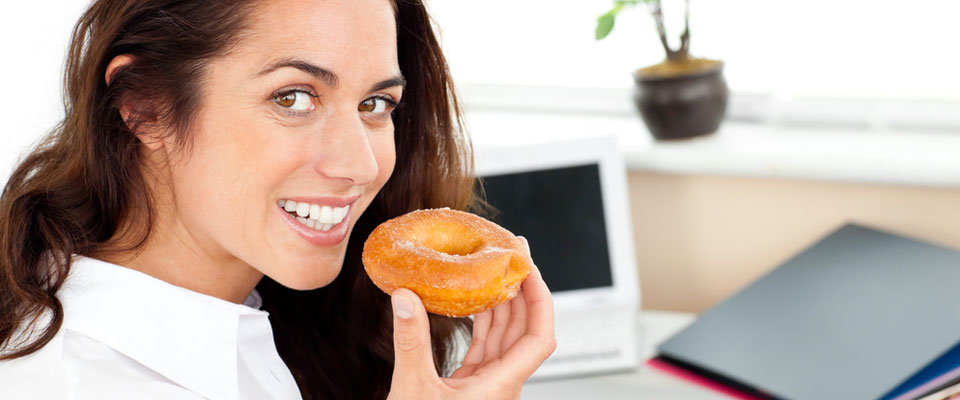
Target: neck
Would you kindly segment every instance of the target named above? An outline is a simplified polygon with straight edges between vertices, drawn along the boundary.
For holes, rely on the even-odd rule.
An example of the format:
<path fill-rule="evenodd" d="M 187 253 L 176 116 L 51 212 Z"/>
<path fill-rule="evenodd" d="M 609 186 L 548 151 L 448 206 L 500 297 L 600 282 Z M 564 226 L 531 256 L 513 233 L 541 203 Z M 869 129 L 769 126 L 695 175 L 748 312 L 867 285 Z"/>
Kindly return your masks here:
<path fill-rule="evenodd" d="M 242 303 L 264 275 L 259 271 L 208 239 L 194 234 L 181 223 L 177 216 L 176 208 L 171 191 L 162 185 L 148 185 L 155 218 L 152 222 L 146 220 L 145 214 L 134 216 L 124 222 L 105 248 L 110 249 L 96 256 L 102 260 L 137 270 L 174 285 L 236 303 Z M 150 231 L 146 241 L 139 246 L 129 244 L 140 232 L 137 228 L 150 226 Z M 154 183 L 159 182 L 146 167 L 144 173 L 147 182 Z"/>
<path fill-rule="evenodd" d="M 242 303 L 252 291 L 263 276 L 259 271 L 240 260 L 228 254 L 213 254 L 198 242 L 178 225 L 165 226 L 157 221 L 146 243 L 138 249 L 129 252 L 113 254 L 107 257 L 100 257 L 106 261 L 140 271 L 174 285 L 236 303 Z"/>

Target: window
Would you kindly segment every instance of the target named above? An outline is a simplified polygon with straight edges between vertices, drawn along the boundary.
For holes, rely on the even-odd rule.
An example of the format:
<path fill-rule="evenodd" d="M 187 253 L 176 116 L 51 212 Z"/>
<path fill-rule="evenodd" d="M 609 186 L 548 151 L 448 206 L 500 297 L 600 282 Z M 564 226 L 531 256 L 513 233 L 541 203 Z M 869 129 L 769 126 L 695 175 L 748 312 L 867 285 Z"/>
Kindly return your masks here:
<path fill-rule="evenodd" d="M 870 128 L 916 127 L 953 130 L 960 128 L 960 61 L 954 50 L 960 27 L 954 20 L 960 13 L 960 3 L 940 0 L 899 1 L 825 0 L 799 2 L 780 0 L 743 0 L 729 1 L 691 0 L 692 53 L 698 56 L 722 59 L 726 62 L 725 75 L 732 92 L 730 115 L 732 119 L 860 126 Z M 596 17 L 612 7 L 612 0 L 489 0 L 479 3 L 450 0 L 433 0 L 428 3 L 442 32 L 443 43 L 455 78 L 463 88 L 467 102 L 488 105 L 500 101 L 516 106 L 569 108 L 585 96 L 597 100 L 614 95 L 622 97 L 632 88 L 631 71 L 659 61 L 664 57 L 650 16 L 642 5 L 622 12 L 611 35 L 599 43 L 593 39 Z M 676 41 L 682 28 L 683 4 L 681 0 L 663 0 L 669 40 Z M 570 89 L 567 98 L 557 95 L 557 88 Z M 494 94 L 502 89 L 511 96 L 498 98 Z M 536 89 L 548 90 L 552 95 L 543 97 Z M 626 102 L 619 111 L 628 111 L 630 102 Z M 596 111 L 596 107 L 585 103 L 584 108 Z"/>

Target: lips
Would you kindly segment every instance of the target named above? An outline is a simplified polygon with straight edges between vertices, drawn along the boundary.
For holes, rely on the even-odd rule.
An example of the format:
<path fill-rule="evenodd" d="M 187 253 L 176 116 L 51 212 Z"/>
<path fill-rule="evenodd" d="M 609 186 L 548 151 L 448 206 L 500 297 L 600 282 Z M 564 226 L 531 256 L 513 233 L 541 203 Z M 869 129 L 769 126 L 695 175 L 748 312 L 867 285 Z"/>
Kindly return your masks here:
<path fill-rule="evenodd" d="M 277 200 L 278 212 L 292 230 L 310 243 L 319 246 L 326 246 L 338 244 L 346 238 L 350 223 L 350 218 L 352 205 L 360 196 L 348 198 L 294 198 Z"/>

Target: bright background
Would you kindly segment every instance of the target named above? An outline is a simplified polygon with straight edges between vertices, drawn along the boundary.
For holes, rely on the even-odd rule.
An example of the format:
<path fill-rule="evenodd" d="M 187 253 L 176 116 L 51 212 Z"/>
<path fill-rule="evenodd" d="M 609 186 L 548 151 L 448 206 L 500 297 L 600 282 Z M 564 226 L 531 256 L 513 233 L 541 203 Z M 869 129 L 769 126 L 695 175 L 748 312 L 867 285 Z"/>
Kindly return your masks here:
<path fill-rule="evenodd" d="M 951 79 L 957 72 L 957 56 L 949 42 L 960 36 L 960 26 L 955 19 L 960 13 L 960 3 L 940 0 L 899 1 L 837 0 L 792 1 L 780 0 L 743 0 L 721 1 L 691 0 L 692 53 L 709 58 L 721 58 L 727 62 L 726 75 L 733 92 L 770 93 L 783 97 L 820 97 L 960 100 L 960 79 Z M 595 17 L 609 9 L 613 1 L 593 0 L 488 0 L 478 4 L 451 0 L 434 0 L 429 3 L 440 26 L 455 75 L 461 83 L 618 88 L 631 86 L 630 72 L 639 67 L 661 61 L 663 55 L 652 20 L 643 6 L 622 11 L 610 36 L 600 42 L 594 41 Z M 664 6 L 667 28 L 675 45 L 682 28 L 682 2 L 666 0 Z"/>
<path fill-rule="evenodd" d="M 725 60 L 725 74 L 732 92 L 728 121 L 713 138 L 677 144 L 651 142 L 629 101 L 632 70 L 659 61 L 663 55 L 650 17 L 642 7 L 622 12 L 611 35 L 600 43 L 594 40 L 595 19 L 613 4 L 604 0 L 487 0 L 480 2 L 429 0 L 454 76 L 464 96 L 470 130 L 476 142 L 519 127 L 539 135 L 567 136 L 574 130 L 613 133 L 622 137 L 628 166 L 637 255 L 645 307 L 697 311 L 709 307 L 845 221 L 854 220 L 960 249 L 960 166 L 954 154 L 960 151 L 960 62 L 953 41 L 960 36 L 960 3 L 941 0 L 894 1 L 886 0 L 735 0 L 725 1 L 691 0 L 692 53 Z M 61 118 L 60 85 L 63 57 L 71 28 L 87 2 L 76 0 L 4 3 L 0 17 L 0 166 L 0 182 L 4 182 L 16 160 Z M 672 41 L 681 29 L 682 1 L 668 0 L 664 6 Z"/>
<path fill-rule="evenodd" d="M 960 128 L 960 116 L 944 115 L 960 109 L 960 62 L 951 40 L 960 37 L 959 2 L 936 0 L 900 1 L 836 0 L 793 1 L 748 0 L 715 1 L 693 0 L 691 6 L 692 50 L 695 55 L 725 60 L 725 75 L 734 94 L 731 118 L 763 122 L 788 113 L 792 122 L 829 123 L 838 122 L 884 129 L 891 115 L 908 114 L 907 120 L 945 130 Z M 660 60 L 663 55 L 650 17 L 644 7 L 627 8 L 619 17 L 611 36 L 600 42 L 593 40 L 596 16 L 606 11 L 613 2 L 598 0 L 487 0 L 479 4 L 452 0 L 429 0 L 454 75 L 470 105 L 496 103 L 504 87 L 566 89 L 567 96 L 538 96 L 536 91 L 523 91 L 521 96 L 500 99 L 517 107 L 597 110 L 596 104 L 581 100 L 631 90 L 631 71 Z M 59 119 L 60 76 L 64 51 L 72 27 L 87 2 L 76 0 L 6 3 L 0 19 L 0 85 L 6 95 L 0 98 L 0 173 L 5 176 L 16 156 Z M 682 1 L 668 0 L 664 5 L 668 30 L 674 43 L 682 27 Z M 629 105 L 618 104 L 609 111 L 630 112 Z M 482 99 L 470 98 L 477 90 L 485 95 Z M 845 112 L 837 116 L 837 102 Z"/>

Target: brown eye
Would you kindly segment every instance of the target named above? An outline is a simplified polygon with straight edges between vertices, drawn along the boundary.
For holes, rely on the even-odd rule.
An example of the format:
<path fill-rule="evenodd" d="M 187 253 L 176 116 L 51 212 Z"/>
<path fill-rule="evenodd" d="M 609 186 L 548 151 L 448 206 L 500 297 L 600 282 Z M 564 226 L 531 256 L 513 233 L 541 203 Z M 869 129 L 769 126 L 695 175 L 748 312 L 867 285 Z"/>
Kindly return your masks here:
<path fill-rule="evenodd" d="M 364 112 L 371 112 L 376 110 L 377 102 L 380 99 L 373 98 L 362 101 L 358 107 L 358 110 Z"/>
<path fill-rule="evenodd" d="M 358 111 L 379 114 L 389 114 L 392 110 L 398 106 L 398 103 L 386 97 L 375 96 L 362 101 L 358 106 Z"/>
<path fill-rule="evenodd" d="M 272 100 L 278 105 L 285 108 L 296 111 L 308 111 L 314 109 L 315 105 L 313 101 L 314 96 L 311 94 L 301 90 L 292 90 L 277 94 Z"/>
<path fill-rule="evenodd" d="M 277 97 L 276 103 L 281 106 L 289 108 L 295 104 L 296 96 L 294 93 L 287 93 L 281 95 Z"/>

